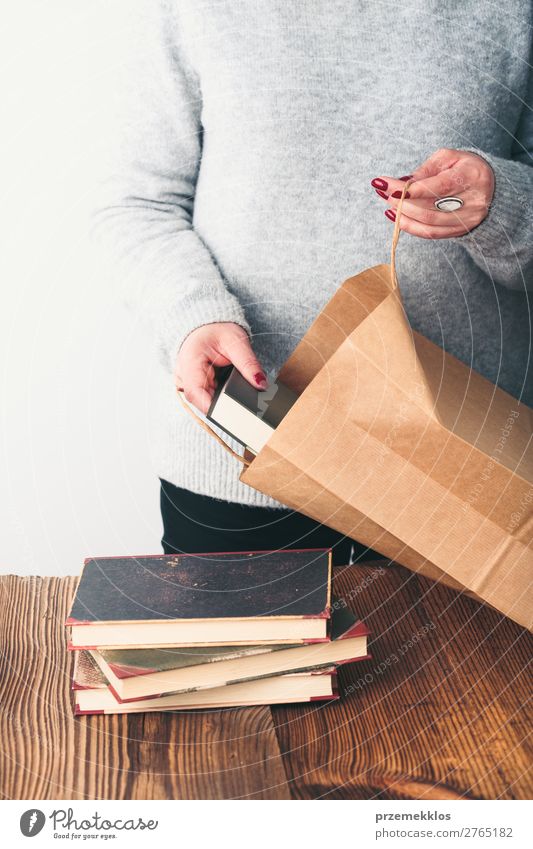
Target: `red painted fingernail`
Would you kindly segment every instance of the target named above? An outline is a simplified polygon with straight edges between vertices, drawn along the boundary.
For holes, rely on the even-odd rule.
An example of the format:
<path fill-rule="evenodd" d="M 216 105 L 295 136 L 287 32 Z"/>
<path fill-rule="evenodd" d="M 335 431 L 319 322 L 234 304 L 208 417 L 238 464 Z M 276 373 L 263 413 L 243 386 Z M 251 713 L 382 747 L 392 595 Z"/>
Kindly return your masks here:
<path fill-rule="evenodd" d="M 398 191 L 393 192 L 391 196 L 393 198 L 398 199 L 402 197 L 402 192 L 398 190 Z M 404 196 L 406 198 L 410 198 L 410 193 L 411 192 L 407 191 Z"/>
<path fill-rule="evenodd" d="M 394 222 L 396 219 L 396 215 L 395 211 L 391 209 L 386 209 L 384 215 L 390 220 Z"/>
<path fill-rule="evenodd" d="M 378 189 L 384 191 L 388 188 L 388 182 L 380 178 L 375 178 L 371 181 L 371 185 L 376 189 Z"/>
<path fill-rule="evenodd" d="M 413 179 L 413 175 L 407 175 L 405 176 L 399 177 L 399 180 L 406 182 L 409 180 Z"/>
<path fill-rule="evenodd" d="M 380 190 L 376 189 L 376 194 L 385 199 L 388 199 L 389 196 L 384 192 Z"/>
<path fill-rule="evenodd" d="M 267 379 L 264 373 L 260 372 L 259 372 L 254 375 L 254 379 L 256 383 L 262 386 L 266 386 L 267 384 Z"/>

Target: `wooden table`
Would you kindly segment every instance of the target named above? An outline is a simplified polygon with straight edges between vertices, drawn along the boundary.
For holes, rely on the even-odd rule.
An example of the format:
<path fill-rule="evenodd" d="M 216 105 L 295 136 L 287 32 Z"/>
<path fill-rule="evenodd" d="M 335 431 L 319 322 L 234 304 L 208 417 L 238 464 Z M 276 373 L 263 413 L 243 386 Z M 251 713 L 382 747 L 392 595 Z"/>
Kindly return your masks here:
<path fill-rule="evenodd" d="M 325 705 L 250 708 L 208 712 L 73 718 L 70 687 L 72 657 L 67 653 L 63 623 L 77 579 L 3 576 L 0 580 L 0 648 L 2 652 L 0 694 L 0 796 L 15 799 L 143 799 L 252 798 L 256 799 L 373 798 L 390 799 L 531 798 L 532 783 L 527 771 L 532 759 L 525 740 L 532 721 L 526 704 L 531 637 L 518 626 L 493 611 L 385 562 L 336 569 L 335 588 L 373 629 L 372 660 L 345 667 L 340 674 L 342 701 Z"/>

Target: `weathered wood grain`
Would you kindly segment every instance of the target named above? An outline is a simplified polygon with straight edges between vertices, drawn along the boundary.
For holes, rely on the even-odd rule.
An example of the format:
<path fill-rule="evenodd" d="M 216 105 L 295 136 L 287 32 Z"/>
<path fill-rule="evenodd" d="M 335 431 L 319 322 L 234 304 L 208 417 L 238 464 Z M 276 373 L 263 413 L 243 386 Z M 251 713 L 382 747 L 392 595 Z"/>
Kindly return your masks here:
<path fill-rule="evenodd" d="M 530 634 L 492 610 L 396 566 L 368 564 L 335 570 L 335 593 L 345 598 L 373 630 L 372 660 L 343 668 L 340 674 L 342 702 L 323 706 L 272 707 L 293 798 L 380 798 L 385 799 L 532 798 L 531 757 L 527 741 L 532 716 L 527 704 L 531 680 L 528 668 L 533 640 Z"/>
<path fill-rule="evenodd" d="M 339 704 L 212 711 L 203 713 L 73 717 L 70 696 L 71 657 L 67 652 L 63 623 L 76 582 L 74 578 L 54 579 L 5 577 L 0 579 L 0 794 L 3 798 L 54 799 L 111 798 L 381 798 L 385 799 L 530 798 L 532 789 L 527 735 L 532 721 L 527 705 L 532 637 L 493 611 L 417 577 L 398 567 L 367 564 L 336 570 L 336 589 L 374 630 L 373 660 L 343 668 L 340 676 L 343 699 Z"/>
<path fill-rule="evenodd" d="M 72 657 L 66 651 L 64 621 L 77 580 L 73 578 L 23 578 L 7 576 L 0 578 L 0 796 L 12 799 L 136 799 L 289 798 L 285 775 L 270 712 L 267 707 L 192 713 L 73 717 L 70 690 Z"/>

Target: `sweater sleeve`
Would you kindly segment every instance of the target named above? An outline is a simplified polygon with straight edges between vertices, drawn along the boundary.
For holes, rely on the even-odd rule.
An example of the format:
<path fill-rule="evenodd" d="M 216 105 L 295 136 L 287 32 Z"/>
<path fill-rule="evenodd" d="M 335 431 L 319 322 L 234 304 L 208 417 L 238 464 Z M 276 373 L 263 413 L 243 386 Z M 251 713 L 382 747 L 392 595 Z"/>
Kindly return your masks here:
<path fill-rule="evenodd" d="M 492 167 L 495 178 L 495 191 L 488 215 L 480 225 L 467 234 L 455 240 L 463 245 L 476 263 L 494 280 L 507 288 L 520 291 L 533 290 L 533 75 L 530 71 L 528 90 L 513 142 L 510 159 L 495 156 L 477 148 L 467 148 L 484 158 Z"/>
<path fill-rule="evenodd" d="M 243 309 L 237 299 L 229 291 L 212 255 L 193 227 L 194 194 L 200 166 L 202 144 L 201 95 L 198 79 L 186 57 L 181 43 L 175 3 L 170 0 L 130 0 L 122 28 L 117 28 L 117 43 L 112 44 L 114 53 L 108 128 L 102 158 L 104 172 L 92 217 L 91 231 L 101 257 L 120 279 L 125 301 L 151 327 L 160 357 L 168 370 L 172 372 L 179 348 L 188 334 L 201 325 L 223 321 L 237 322 L 251 334 Z"/>

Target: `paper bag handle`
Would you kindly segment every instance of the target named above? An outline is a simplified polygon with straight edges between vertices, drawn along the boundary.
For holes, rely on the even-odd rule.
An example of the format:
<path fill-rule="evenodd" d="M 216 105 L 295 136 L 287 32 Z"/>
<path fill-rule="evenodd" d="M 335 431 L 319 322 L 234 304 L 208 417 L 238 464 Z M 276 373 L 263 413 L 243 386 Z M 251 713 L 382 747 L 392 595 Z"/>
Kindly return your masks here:
<path fill-rule="evenodd" d="M 207 432 L 216 439 L 217 442 L 235 459 L 242 463 L 245 467 L 249 466 L 251 461 L 244 456 L 237 453 L 208 425 L 206 421 L 199 417 L 185 400 L 183 390 L 178 389 L 177 394 L 182 404 L 187 411 L 197 422 Z"/>
<path fill-rule="evenodd" d="M 396 250 L 400 233 L 400 221 L 402 205 L 407 191 L 410 185 L 415 181 L 409 179 L 404 185 L 401 196 L 398 202 L 392 239 L 390 263 L 391 273 L 391 282 L 392 290 L 395 291 L 399 289 L 396 271 L 395 260 Z"/>
<path fill-rule="evenodd" d="M 197 422 L 203 429 L 207 432 L 235 459 L 247 467 L 249 466 L 251 461 L 244 456 L 237 453 L 209 426 L 205 420 L 199 417 L 185 400 L 183 390 L 178 389 L 177 394 L 184 408 Z M 407 181 L 403 188 L 402 194 L 398 202 L 392 240 L 390 265 L 391 269 L 391 284 L 393 292 L 399 289 L 396 273 L 395 262 L 395 257 L 400 231 L 400 223 L 401 211 L 406 192 L 413 181 Z"/>

